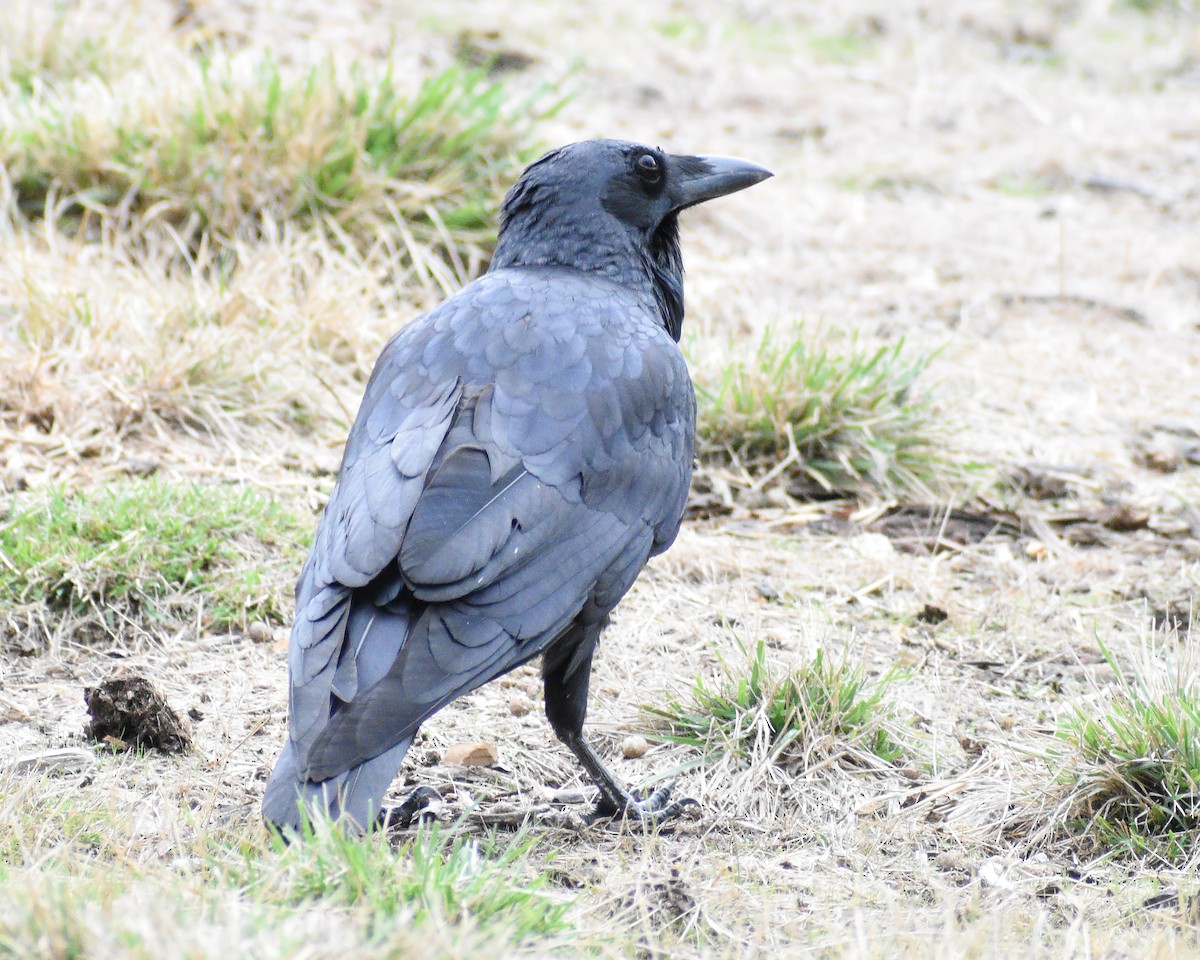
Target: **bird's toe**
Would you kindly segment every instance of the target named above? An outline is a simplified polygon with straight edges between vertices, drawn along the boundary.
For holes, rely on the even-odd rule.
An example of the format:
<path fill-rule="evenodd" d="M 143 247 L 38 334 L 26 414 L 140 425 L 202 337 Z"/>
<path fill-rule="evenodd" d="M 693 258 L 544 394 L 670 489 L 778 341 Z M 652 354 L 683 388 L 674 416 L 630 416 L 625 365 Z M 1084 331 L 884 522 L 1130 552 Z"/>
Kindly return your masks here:
<path fill-rule="evenodd" d="M 398 806 L 385 811 L 383 819 L 385 824 L 390 827 L 408 828 L 424 812 L 434 803 L 441 802 L 443 798 L 437 790 L 426 785 L 421 785 L 412 790 Z"/>
<path fill-rule="evenodd" d="M 677 819 L 698 819 L 700 812 L 700 803 L 692 798 L 671 799 L 673 782 L 658 787 L 643 798 L 630 797 L 628 802 L 620 809 L 603 795 L 586 821 L 590 823 L 603 819 L 630 820 L 645 823 L 661 823 Z"/>

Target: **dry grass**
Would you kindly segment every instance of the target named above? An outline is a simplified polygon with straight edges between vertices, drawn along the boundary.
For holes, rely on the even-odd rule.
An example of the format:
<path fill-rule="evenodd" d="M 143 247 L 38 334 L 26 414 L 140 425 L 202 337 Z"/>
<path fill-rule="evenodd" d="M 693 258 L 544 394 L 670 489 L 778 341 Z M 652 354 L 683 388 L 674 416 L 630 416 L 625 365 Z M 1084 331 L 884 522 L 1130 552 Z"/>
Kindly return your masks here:
<path fill-rule="evenodd" d="M 104 7 L 95 3 L 70 5 L 15 3 L 6 5 L 0 13 L 0 28 L 6 40 L 0 51 L 0 92 L 7 97 L 16 94 L 30 95 L 39 89 L 60 86 L 89 77 L 115 79 L 130 71 L 142 68 L 169 35 L 158 23 L 148 30 L 145 18 L 138 18 L 135 10 L 125 5 Z"/>
<path fill-rule="evenodd" d="M 701 3 L 683 14 L 633 2 L 513 9 L 501 0 L 444 3 L 435 14 L 402 4 L 16 0 L 0 11 L 0 476 L 7 555 L 43 557 L 8 572 L 0 701 L 0 957 L 475 956 L 1179 957 L 1197 953 L 1194 692 L 1188 656 L 1200 586 L 1200 474 L 1185 456 L 1147 457 L 1147 442 L 1183 447 L 1199 428 L 1200 286 L 1192 113 L 1200 27 L 1187 4 L 954 3 L 921 7 Z M 603 135 L 639 137 L 674 149 L 748 155 L 776 171 L 772 182 L 688 216 L 690 359 L 712 400 L 709 447 L 733 453 L 714 474 L 734 491 L 712 520 L 692 521 L 625 600 L 596 660 L 589 731 L 616 771 L 639 787 L 669 777 L 704 806 L 701 820 L 647 832 L 578 824 L 587 790 L 540 714 L 537 669 L 521 669 L 443 711 L 421 734 L 392 799 L 418 783 L 440 789 L 439 831 L 275 848 L 258 825 L 257 804 L 285 722 L 284 628 L 241 632 L 248 619 L 286 617 L 297 547 L 327 489 L 364 378 L 385 338 L 486 259 L 490 205 L 531 142 Z M 894 495 L 938 458 L 975 460 L 989 477 L 1021 466 L 1067 483 L 1052 500 L 1006 493 L 1022 524 L 955 539 L 951 514 L 936 504 L 924 554 L 874 528 L 879 506 L 801 501 L 787 438 L 831 487 Z M 83 691 L 118 668 L 150 677 L 194 727 L 192 754 L 115 755 L 82 743 Z M 79 527 L 28 523 L 31 504 L 98 505 L 146 472 L 169 497 L 124 510 L 122 566 L 89 555 Z M 424 77 L 458 77 L 418 127 L 421 157 L 397 168 L 369 142 L 373 122 L 395 135 Z M 118 577 L 159 610 L 96 628 L 92 611 L 123 611 L 102 589 L 84 611 L 54 608 L 55 585 L 113 585 Z M 273 613 L 240 605 L 227 624 L 205 624 L 200 594 L 229 573 L 258 578 Z M 672 703 L 707 747 L 664 741 L 625 756 L 625 739 L 655 732 L 641 706 Z M 281 505 L 283 530 L 248 509 L 179 510 L 194 482 Z M 792 733 L 820 679 L 860 684 L 805 734 Z M 552 117 L 519 104 L 575 66 L 578 97 Z M 484 738 L 501 751 L 495 768 L 446 768 L 447 746 Z M 859 430 L 840 454 L 822 455 L 794 425 L 838 422 Z M 503 101 L 456 63 L 491 55 L 510 69 Z M 179 529 L 161 520 L 220 542 L 207 569 Z M 803 350 L 758 348 L 803 320 Z M 954 475 L 942 493 L 969 516 L 968 486 Z M 926 442 L 907 466 L 888 430 Z M 865 725 L 830 726 L 845 709 L 866 703 Z M 879 729 L 905 748 L 903 758 L 879 759 Z M 75 748 L 74 768 L 46 769 L 58 747 Z"/>
<path fill-rule="evenodd" d="M 1157 635 L 1141 647 L 1135 662 L 1123 668 L 1106 653 L 1118 681 L 1113 687 L 1096 688 L 1061 720 L 1058 736 L 1063 743 L 1047 748 L 1044 760 L 1058 782 L 1055 813 L 1047 818 L 1044 810 L 1026 811 L 1020 829 L 1030 829 L 1035 842 L 1073 849 L 1086 859 L 1113 859 L 1193 873 L 1200 862 L 1200 738 L 1200 704 L 1197 700 L 1195 673 L 1191 653 L 1177 654 Z"/>
<path fill-rule="evenodd" d="M 10 214 L 49 219 L 59 228 L 88 237 L 93 228 L 137 247 L 150 238 L 173 241 L 185 250 L 269 234 L 280 221 L 319 227 L 334 239 L 360 247 L 383 243 L 396 249 L 412 273 L 437 279 L 445 288 L 474 274 L 486 257 L 502 189 L 537 152 L 530 135 L 534 124 L 561 105 L 543 90 L 521 100 L 510 97 L 481 71 L 451 67 L 419 84 L 407 84 L 387 69 L 325 62 L 299 71 L 281 65 L 270 55 L 188 54 L 171 44 L 161 58 L 141 64 L 141 69 L 106 77 L 99 59 L 78 64 L 77 75 L 56 78 L 56 84 L 14 82 L 0 101 L 0 161 L 10 193 Z"/>
<path fill-rule="evenodd" d="M 6 306 L 8 335 L 0 340 L 0 413 L 9 436 L 28 436 L 36 456 L 68 461 L 101 456 L 143 437 L 164 439 L 178 433 L 197 435 L 217 446 L 234 443 L 253 449 L 250 437 L 277 434 L 301 435 L 348 424 L 357 392 L 384 340 L 414 309 L 379 287 L 389 276 L 386 256 L 370 260 L 336 250 L 318 237 L 290 235 L 238 249 L 239 268 L 231 273 L 181 265 L 166 255 L 133 261 L 105 246 L 78 245 L 55 238 L 14 240 L 0 268 L 0 303 Z"/>

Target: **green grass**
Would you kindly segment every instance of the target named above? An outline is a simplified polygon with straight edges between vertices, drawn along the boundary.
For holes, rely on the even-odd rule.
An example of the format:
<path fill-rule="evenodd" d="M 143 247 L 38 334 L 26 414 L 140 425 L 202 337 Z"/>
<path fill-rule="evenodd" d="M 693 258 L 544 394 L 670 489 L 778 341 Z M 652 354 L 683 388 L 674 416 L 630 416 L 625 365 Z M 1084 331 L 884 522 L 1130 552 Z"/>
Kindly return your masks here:
<path fill-rule="evenodd" d="M 89 5 L 46 3 L 35 0 L 8 0 L 0 9 L 0 95 L 20 94 L 31 95 L 40 87 L 67 83 L 87 77 L 114 78 L 141 65 L 154 42 L 136 11 L 113 9 L 99 11 Z"/>
<path fill-rule="evenodd" d="M 222 855 L 210 860 L 214 878 L 261 902 L 296 906 L 315 901 L 365 909 L 371 927 L 384 927 L 402 918 L 406 924 L 434 923 L 443 926 L 469 922 L 481 927 L 506 928 L 516 940 L 566 931 L 570 900 L 550 889 L 547 875 L 528 869 L 525 862 L 537 842 L 524 834 L 502 841 L 496 836 L 474 838 L 424 824 L 398 851 L 379 830 L 362 837 L 351 837 L 327 822 L 309 826 L 305 840 L 288 845 L 277 839 L 268 855 L 256 847 L 245 848 L 241 861 L 231 863 Z"/>
<path fill-rule="evenodd" d="M 657 33 L 669 39 L 679 41 L 691 47 L 696 47 L 706 38 L 710 30 L 709 25 L 696 17 L 685 15 L 672 17 L 663 21 L 656 22 L 651 26 Z"/>
<path fill-rule="evenodd" d="M 869 680 L 862 668 L 830 660 L 820 650 L 812 661 L 791 672 L 780 672 L 767 661 L 764 642 L 759 641 L 752 652 L 744 649 L 745 663 L 734 665 L 722 662 L 722 674 L 714 684 L 698 677 L 685 700 L 671 699 L 665 707 L 643 706 L 661 725 L 660 739 L 693 747 L 705 755 L 728 753 L 749 760 L 758 756 L 779 764 L 808 766 L 811 757 L 823 758 L 840 753 L 847 757 L 896 761 L 905 751 L 887 728 L 891 712 L 886 699 L 889 686 L 895 678 L 892 673 L 878 680 Z"/>
<path fill-rule="evenodd" d="M 1078 706 L 1062 725 L 1058 735 L 1074 750 L 1069 776 L 1072 799 L 1071 826 L 1098 849 L 1172 865 L 1195 864 L 1200 853 L 1200 693 L 1193 675 L 1170 680 L 1164 676 L 1122 672 L 1110 659 L 1119 679 L 1119 687 L 1102 713 Z"/>
<path fill-rule="evenodd" d="M 894 345 L 865 349 L 852 340 L 842 351 L 798 329 L 780 341 L 768 330 L 749 356 L 737 357 L 716 371 L 701 366 L 696 372 L 698 443 L 701 456 L 734 462 L 754 476 L 781 472 L 807 480 L 807 485 L 822 495 L 854 494 L 868 487 L 888 496 L 923 494 L 949 469 L 941 449 L 943 437 L 932 411 L 929 396 L 915 389 L 932 357 L 910 353 L 902 341 Z"/>
<path fill-rule="evenodd" d="M 183 819 L 172 826 L 169 860 L 146 853 L 147 840 L 127 810 L 106 807 L 85 789 L 57 798 L 51 785 L 33 785 L 32 794 L 7 809 L 0 842 L 8 853 L 0 867 L 0 957 L 220 957 L 237 956 L 267 957 L 352 955 L 365 957 L 550 956 L 576 952 L 598 955 L 574 930 L 575 898 L 551 883 L 546 854 L 528 834 L 465 836 L 453 828 L 423 827 L 399 847 L 382 832 L 351 839 L 327 823 L 317 824 L 305 841 L 286 846 L 251 824 L 206 829 L 188 821 L 188 811 L 169 802 L 160 816 Z"/>
<path fill-rule="evenodd" d="M 818 61 L 847 64 L 869 58 L 875 54 L 877 45 L 873 37 L 855 33 L 831 34 L 811 35 L 806 38 L 806 45 L 811 55 Z"/>
<path fill-rule="evenodd" d="M 849 64 L 874 56 L 878 46 L 875 36 L 855 32 L 824 34 L 799 33 L 795 24 L 787 20 L 733 17 L 721 22 L 707 21 L 691 15 L 680 15 L 656 22 L 651 26 L 660 35 L 694 49 L 713 39 L 733 50 L 750 51 L 758 55 L 789 56 L 806 55 L 820 63 Z"/>
<path fill-rule="evenodd" d="M 0 98 L 0 161 L 24 216 L 51 218 L 67 229 L 97 222 L 139 234 L 166 227 L 197 245 L 203 236 L 222 241 L 256 236 L 279 221 L 320 228 L 358 245 L 390 241 L 417 266 L 433 258 L 461 279 L 479 268 L 493 237 L 496 208 L 505 187 L 538 150 L 532 135 L 538 121 L 562 104 L 548 88 L 516 101 L 482 72 L 454 67 L 414 85 L 393 74 L 356 65 L 344 70 L 327 61 L 302 71 L 285 70 L 269 54 L 251 58 L 214 54 L 203 59 L 175 59 L 149 84 L 144 73 L 109 83 L 93 76 L 73 83 L 39 85 Z"/>
<path fill-rule="evenodd" d="M 14 498 L 8 518 L 0 525 L 0 609 L 44 601 L 52 610 L 99 614 L 107 622 L 120 610 L 157 618 L 187 619 L 198 614 L 206 626 L 215 629 L 246 625 L 252 619 L 283 620 L 290 576 L 280 574 L 280 564 L 290 570 L 299 563 L 300 546 L 311 527 L 271 499 L 249 489 L 149 480 L 103 486 L 84 492 L 68 493 L 60 488 Z"/>
<path fill-rule="evenodd" d="M 1143 14 L 1151 14 L 1165 10 L 1182 14 L 1194 14 L 1198 9 L 1196 0 L 1118 0 L 1113 6 L 1129 8 Z"/>
<path fill-rule="evenodd" d="M 1010 197 L 1025 199 L 1038 199 L 1053 193 L 1060 193 L 1067 185 L 1067 180 L 1063 174 L 1048 170 L 1039 172 L 1018 171 L 1002 173 L 995 177 L 989 185 L 999 192 Z"/>

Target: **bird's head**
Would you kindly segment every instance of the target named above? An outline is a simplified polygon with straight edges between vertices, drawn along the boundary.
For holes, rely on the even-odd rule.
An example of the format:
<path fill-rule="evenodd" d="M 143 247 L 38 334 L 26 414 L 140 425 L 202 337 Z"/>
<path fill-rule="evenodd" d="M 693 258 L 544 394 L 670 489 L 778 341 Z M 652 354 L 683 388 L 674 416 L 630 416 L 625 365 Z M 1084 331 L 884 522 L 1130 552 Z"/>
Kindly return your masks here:
<path fill-rule="evenodd" d="M 665 325 L 675 339 L 679 338 L 683 316 L 682 260 L 679 247 L 677 215 L 685 208 L 750 187 L 772 175 L 767 169 L 748 161 L 729 157 L 672 155 L 637 143 L 613 140 L 591 140 L 568 145 L 549 153 L 527 168 L 505 198 L 501 212 L 500 235 L 491 268 L 560 265 L 600 273 L 616 281 L 644 287 L 657 301 Z"/>

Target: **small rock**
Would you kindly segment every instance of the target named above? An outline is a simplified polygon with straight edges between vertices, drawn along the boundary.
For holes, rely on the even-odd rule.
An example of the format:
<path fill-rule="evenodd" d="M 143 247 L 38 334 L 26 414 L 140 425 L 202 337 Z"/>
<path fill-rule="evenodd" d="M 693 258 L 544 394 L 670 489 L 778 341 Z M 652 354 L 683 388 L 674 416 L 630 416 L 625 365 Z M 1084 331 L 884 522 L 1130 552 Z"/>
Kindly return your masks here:
<path fill-rule="evenodd" d="M 1150 515 L 1147 510 L 1127 504 L 1119 504 L 1102 511 L 1098 521 L 1106 528 L 1118 532 L 1130 532 L 1148 527 Z"/>
<path fill-rule="evenodd" d="M 1138 444 L 1134 450 L 1134 461 L 1147 468 L 1162 473 L 1172 473 L 1179 469 L 1184 462 L 1180 442 L 1164 434 L 1154 434 Z"/>
<path fill-rule="evenodd" d="M 442 764 L 449 766 L 490 766 L 498 762 L 498 751 L 495 745 L 489 742 L 476 742 L 455 744 L 448 748 L 442 758 Z"/>
<path fill-rule="evenodd" d="M 882 533 L 863 533 L 851 538 L 848 543 L 852 550 L 864 559 L 873 560 L 882 562 L 894 559 L 896 553 L 893 543 Z"/>
<path fill-rule="evenodd" d="M 979 867 L 978 875 L 984 886 L 1004 891 L 1011 891 L 1017 889 L 1017 885 L 1011 874 L 1010 865 L 997 856 L 983 862 Z"/>
<path fill-rule="evenodd" d="M 1067 478 L 1073 473 L 1069 468 L 1065 468 L 1034 464 L 1028 464 L 1017 467 L 1012 474 L 1012 482 L 1017 488 L 1033 499 L 1042 500 L 1054 500 L 1069 497 L 1072 492 Z"/>
<path fill-rule="evenodd" d="M 645 755 L 649 748 L 649 744 L 645 738 L 639 735 L 630 735 L 621 742 L 620 748 L 623 755 L 626 759 L 635 759 L 640 758 Z"/>
<path fill-rule="evenodd" d="M 140 458 L 126 458 L 119 463 L 119 467 L 127 474 L 140 477 L 150 477 L 160 469 L 161 464 L 157 460 Z"/>
<path fill-rule="evenodd" d="M 508 705 L 511 714 L 518 717 L 526 716 L 534 709 L 534 702 L 523 692 L 513 692 L 510 698 Z"/>
<path fill-rule="evenodd" d="M 1048 547 L 1040 541 L 1036 540 L 1032 540 L 1025 546 L 1025 552 L 1028 557 L 1035 560 L 1041 560 L 1046 558 L 1049 554 Z"/>
<path fill-rule="evenodd" d="M 4 477 L 4 486 L 11 491 L 25 491 L 29 489 L 29 476 L 28 472 L 22 469 L 7 471 Z"/>
<path fill-rule="evenodd" d="M 254 621 L 249 625 L 246 636 L 253 642 L 258 643 L 269 643 L 273 638 L 273 632 L 270 626 L 266 623 L 262 621 Z"/>
<path fill-rule="evenodd" d="M 755 589 L 759 596 L 764 600 L 770 602 L 778 601 L 781 597 L 778 591 L 770 582 L 762 581 L 755 585 Z"/>

